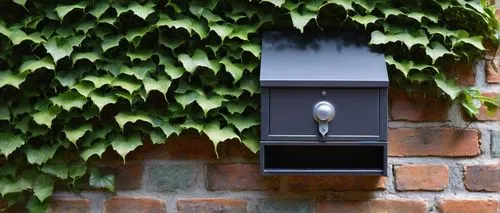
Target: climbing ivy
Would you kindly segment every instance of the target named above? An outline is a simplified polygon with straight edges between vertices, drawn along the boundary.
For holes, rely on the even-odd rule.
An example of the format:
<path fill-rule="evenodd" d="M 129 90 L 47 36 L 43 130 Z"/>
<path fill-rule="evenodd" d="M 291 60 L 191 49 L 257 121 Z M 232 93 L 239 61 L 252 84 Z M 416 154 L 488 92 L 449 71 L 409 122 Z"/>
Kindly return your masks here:
<path fill-rule="evenodd" d="M 496 43 L 495 32 L 497 25 L 493 8 L 485 2 L 458 0 L 445 1 L 431 0 L 404 1 L 400 0 L 311 0 L 307 1 L 289 0 L 142 0 L 138 1 L 118 0 L 57 1 L 5 0 L 0 5 L 0 154 L 1 158 L 0 179 L 0 196 L 9 206 L 18 202 L 27 202 L 26 208 L 32 212 L 47 212 L 48 199 L 58 181 L 73 186 L 89 172 L 89 185 L 114 191 L 114 178 L 88 166 L 89 159 L 98 158 L 107 150 L 115 150 L 125 161 L 126 155 L 147 141 L 157 144 L 164 143 L 167 137 L 180 134 L 183 130 L 191 129 L 208 136 L 215 145 L 229 139 L 237 139 L 254 152 L 258 152 L 259 92 L 260 33 L 265 30 L 292 29 L 305 33 L 337 30 L 341 27 L 361 29 L 371 35 L 370 44 L 384 52 L 391 76 L 391 84 L 411 90 L 418 89 L 459 102 L 470 115 L 476 114 L 480 103 L 492 107 L 498 105 L 494 100 L 483 97 L 476 90 L 458 87 L 454 82 L 455 76 L 445 72 L 451 61 L 472 61 L 483 54 L 485 42 Z"/>

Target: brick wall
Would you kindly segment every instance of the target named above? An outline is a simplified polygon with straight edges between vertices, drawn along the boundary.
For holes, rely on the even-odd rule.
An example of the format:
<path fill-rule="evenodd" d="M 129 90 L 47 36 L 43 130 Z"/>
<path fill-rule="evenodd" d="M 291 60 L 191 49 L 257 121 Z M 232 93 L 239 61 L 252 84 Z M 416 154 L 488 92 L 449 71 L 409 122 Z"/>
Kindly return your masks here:
<path fill-rule="evenodd" d="M 70 212 L 75 213 L 100 212 L 112 213 L 219 212 L 274 212 L 278 213 L 309 212 L 348 212 L 420 213 L 429 212 L 452 213 L 500 213 L 500 111 L 488 118 L 483 108 L 477 119 L 466 119 L 459 106 L 448 104 L 437 99 L 418 94 L 408 95 L 398 90 L 390 90 L 389 156 L 389 171 L 387 177 L 351 176 L 274 176 L 264 177 L 259 174 L 258 157 L 240 144 L 233 141 L 225 142 L 218 148 L 219 158 L 215 155 L 212 144 L 206 137 L 187 132 L 180 137 L 170 138 L 165 145 L 146 145 L 128 155 L 127 165 L 123 165 L 118 155 L 112 152 L 106 152 L 101 161 L 94 161 L 96 165 L 116 175 L 116 194 L 88 189 L 77 194 L 59 189 L 53 198 L 51 207 L 54 213 Z M 499 75 L 489 63 L 480 62 L 475 66 L 465 65 L 452 69 L 461 69 L 460 85 L 473 85 L 485 94 L 496 95 L 500 93 Z M 494 61 L 500 69 L 500 58 Z M 12 212 L 23 212 L 17 209 Z"/>

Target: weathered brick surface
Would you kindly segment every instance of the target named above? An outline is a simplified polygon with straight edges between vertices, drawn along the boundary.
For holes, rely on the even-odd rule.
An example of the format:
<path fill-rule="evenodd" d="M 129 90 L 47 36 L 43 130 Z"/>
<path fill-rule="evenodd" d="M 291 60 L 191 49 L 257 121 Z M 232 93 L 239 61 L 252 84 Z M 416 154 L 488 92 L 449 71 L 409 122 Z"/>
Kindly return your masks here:
<path fill-rule="evenodd" d="M 493 114 L 489 114 L 487 111 L 487 107 L 483 105 L 482 105 L 479 110 L 479 114 L 476 117 L 477 120 L 482 121 L 500 121 L 500 110 L 496 110 Z M 500 94 L 496 93 L 483 93 L 481 94 L 487 97 L 491 97 L 497 99 L 499 102 L 500 100 Z"/>
<path fill-rule="evenodd" d="M 259 212 L 280 213 L 308 213 L 312 212 L 313 206 L 313 201 L 308 199 L 260 199 L 258 202 L 258 208 Z"/>
<path fill-rule="evenodd" d="M 207 189 L 212 191 L 219 190 L 277 190 L 279 187 L 279 176 L 267 176 L 267 177 L 260 175 L 259 165 L 255 164 L 209 164 L 206 166 L 207 178 Z"/>
<path fill-rule="evenodd" d="M 496 84 L 500 83 L 500 55 L 496 57 L 495 58 L 493 64 L 488 62 L 486 64 L 486 82 L 492 84 Z"/>
<path fill-rule="evenodd" d="M 216 156 L 213 143 L 207 137 L 191 131 L 187 131 L 179 136 L 173 136 L 168 138 L 164 144 L 158 144 L 154 145 L 149 141 L 145 141 L 143 146 L 138 148 L 127 155 L 127 160 L 135 160 L 156 159 L 160 160 L 164 159 L 167 160 L 202 159 L 216 159 Z"/>
<path fill-rule="evenodd" d="M 447 187 L 449 178 L 448 173 L 448 167 L 444 165 L 403 165 L 401 166 L 395 166 L 394 168 L 396 184 L 396 189 L 403 191 L 423 190 L 432 191 L 437 191 L 442 190 Z"/>
<path fill-rule="evenodd" d="M 322 200 L 317 203 L 316 209 L 318 213 L 332 213 L 336 212 L 349 213 L 401 213 L 427 213 L 427 206 L 426 202 L 421 201 L 409 200 L 381 200 L 359 201 L 334 201 Z"/>
<path fill-rule="evenodd" d="M 472 86 L 475 84 L 474 67 L 475 66 L 473 63 L 459 62 L 457 63 L 453 63 L 449 68 L 447 71 L 448 76 L 452 78 L 456 78 L 456 83 L 460 86 Z"/>
<path fill-rule="evenodd" d="M 487 83 L 494 84 L 500 83 L 500 48 L 497 47 L 499 46 L 495 46 L 491 43 L 493 42 L 489 42 L 486 46 L 487 50 L 486 54 L 487 53 L 486 57 L 487 59 L 485 64 L 486 80 Z"/>
<path fill-rule="evenodd" d="M 396 129 L 389 129 L 388 146 L 388 151 L 390 156 L 472 156 L 480 155 L 479 133 L 477 130 L 469 129 L 437 128 L 400 128 Z"/>
<path fill-rule="evenodd" d="M 323 191 L 327 190 L 336 191 L 342 191 L 365 190 L 372 190 L 385 189 L 385 183 L 386 179 L 385 177 L 371 176 L 289 176 L 289 190 L 294 192 L 307 191 Z"/>
<path fill-rule="evenodd" d="M 8 205 L 8 202 L 0 199 L 0 212 L 5 213 L 26 213 L 27 211 L 22 204 L 17 204 L 13 206 L 12 206 L 7 209 Z"/>
<path fill-rule="evenodd" d="M 492 136 L 491 134 L 492 140 L 492 146 L 491 144 L 492 152 L 492 156 L 496 158 L 500 158 L 500 130 L 494 130 L 496 131 L 492 131 Z"/>
<path fill-rule="evenodd" d="M 153 165 L 149 167 L 148 173 L 149 173 L 146 187 L 148 191 L 159 192 L 169 192 L 188 191 L 192 189 L 195 184 L 198 171 L 192 165 L 188 164 L 166 164 L 164 165 Z"/>
<path fill-rule="evenodd" d="M 114 197 L 109 199 L 104 202 L 103 211 L 105 213 L 166 213 L 166 202 L 162 200 L 154 198 L 140 197 Z"/>
<path fill-rule="evenodd" d="M 496 201 L 484 200 L 443 200 L 438 202 L 438 209 L 440 213 L 496 213 L 500 212 L 500 202 Z"/>
<path fill-rule="evenodd" d="M 500 191 L 500 161 L 499 163 L 488 165 L 469 165 L 465 167 L 465 173 L 464 182 L 467 189 L 473 191 L 492 191 L 490 192 Z"/>
<path fill-rule="evenodd" d="M 423 93 L 411 93 L 410 95 L 403 91 L 399 90 L 395 90 L 391 89 L 389 93 L 390 101 L 390 114 L 392 120 L 423 121 L 444 121 L 448 120 L 448 113 L 447 113 L 449 106 L 446 102 L 439 98 L 426 95 Z"/>
<path fill-rule="evenodd" d="M 143 172 L 143 164 L 123 164 L 121 165 L 116 165 L 104 166 L 100 167 L 100 170 L 107 174 L 115 174 L 115 185 L 117 190 L 133 190 L 141 188 Z"/>
<path fill-rule="evenodd" d="M 51 200 L 51 204 L 50 209 L 51 209 L 51 213 L 90 213 L 91 209 L 90 202 L 91 201 L 87 199 L 71 198 L 55 198 Z"/>
<path fill-rule="evenodd" d="M 234 140 L 230 140 L 225 142 L 218 145 L 219 146 L 218 151 L 220 159 L 221 158 L 240 158 L 257 160 L 259 156 L 257 153 L 254 153 L 242 143 L 239 141 Z"/>
<path fill-rule="evenodd" d="M 201 198 L 199 199 L 177 199 L 177 207 L 178 213 L 217 213 L 221 212 L 234 213 L 247 213 L 247 200 L 218 198 L 214 199 L 206 198 Z"/>

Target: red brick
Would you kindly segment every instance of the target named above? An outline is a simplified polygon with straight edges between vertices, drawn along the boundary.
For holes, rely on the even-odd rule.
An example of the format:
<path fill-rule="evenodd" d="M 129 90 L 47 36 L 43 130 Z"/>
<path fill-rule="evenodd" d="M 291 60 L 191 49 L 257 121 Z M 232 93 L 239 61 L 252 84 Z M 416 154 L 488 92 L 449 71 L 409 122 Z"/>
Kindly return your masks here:
<path fill-rule="evenodd" d="M 447 73 L 450 78 L 456 78 L 456 83 L 460 86 L 473 86 L 475 83 L 474 68 L 474 64 L 472 63 L 458 62 L 459 63 L 454 63 L 448 68 Z"/>
<path fill-rule="evenodd" d="M 307 191 L 322 191 L 326 190 L 337 191 L 370 190 L 385 189 L 385 184 L 386 178 L 377 176 L 289 176 L 289 190 L 294 192 Z"/>
<path fill-rule="evenodd" d="M 476 119 L 480 121 L 500 121 L 500 109 L 496 109 L 496 110 L 493 114 L 489 114 L 487 111 L 487 107 L 483 105 L 482 105 L 479 110 L 479 113 L 477 117 L 476 115 Z M 483 93 L 481 94 L 487 97 L 491 97 L 496 98 L 496 100 L 500 102 L 500 94 L 494 93 Z"/>
<path fill-rule="evenodd" d="M 393 120 L 420 121 L 448 121 L 448 114 L 449 104 L 441 99 L 439 98 L 427 95 L 427 96 L 423 93 L 413 93 L 409 94 L 403 91 L 399 90 L 393 90 L 391 89 L 389 94 L 390 100 L 390 113 L 392 121 Z"/>
<path fill-rule="evenodd" d="M 494 63 L 496 66 L 494 69 L 493 64 L 487 62 L 486 65 L 486 82 L 490 84 L 496 84 L 500 83 L 500 57 L 499 57 L 494 60 L 499 62 L 494 62 Z M 495 69 L 496 67 L 496 71 Z"/>
<path fill-rule="evenodd" d="M 259 166 L 255 164 L 210 164 L 206 166 L 207 176 L 207 189 L 212 191 L 221 190 L 275 190 L 279 189 L 280 182 L 279 181 L 279 177 L 275 176 L 269 176 L 265 177 L 261 175 L 259 170 Z"/>
<path fill-rule="evenodd" d="M 0 200 L 0 212 L 5 213 L 24 213 L 28 212 L 24 206 L 25 205 L 23 205 L 19 203 L 9 207 L 10 208 L 6 208 L 8 207 L 8 202 L 3 200 Z"/>
<path fill-rule="evenodd" d="M 467 189 L 473 191 L 489 191 L 493 192 L 500 191 L 500 162 L 495 164 L 489 165 L 470 165 L 465 167 L 465 173 L 464 182 Z"/>
<path fill-rule="evenodd" d="M 247 213 L 247 201 L 238 199 L 228 199 L 222 198 L 218 199 L 204 198 L 198 199 L 177 199 L 177 207 L 178 213 L 197 213 L 201 212 L 206 213 L 230 212 L 233 213 Z"/>
<path fill-rule="evenodd" d="M 257 160 L 259 156 L 257 153 L 254 153 L 249 149 L 242 143 L 240 141 L 234 140 L 230 140 L 223 143 L 219 143 L 219 147 L 218 151 L 220 159 L 221 158 L 237 158 L 252 159 Z"/>
<path fill-rule="evenodd" d="M 86 199 L 72 198 L 53 198 L 51 201 L 51 213 L 90 213 L 91 209 L 90 204 L 90 200 Z"/>
<path fill-rule="evenodd" d="M 438 209 L 440 213 L 496 213 L 500 212 L 500 202 L 491 201 L 487 200 L 444 200 L 439 202 Z"/>
<path fill-rule="evenodd" d="M 500 48 L 498 48 L 498 45 L 493 45 L 493 42 L 490 41 L 489 40 L 485 46 L 487 50 L 486 53 L 486 59 L 485 63 L 486 63 L 485 69 L 486 75 L 486 82 L 492 84 L 496 84 L 500 83 Z M 497 10 L 497 14 L 498 16 L 498 12 Z"/>
<path fill-rule="evenodd" d="M 214 144 L 206 136 L 200 135 L 195 132 L 189 131 L 184 133 L 179 136 L 174 136 L 170 137 L 166 140 L 165 144 L 161 144 L 153 145 L 150 141 L 145 142 L 143 146 L 130 153 L 128 159 L 138 160 L 151 159 L 171 159 L 175 160 L 180 159 L 216 159 L 216 153 L 215 155 Z"/>
<path fill-rule="evenodd" d="M 396 184 L 396 189 L 403 191 L 423 190 L 432 191 L 437 191 L 442 190 L 447 187 L 448 183 L 448 167 L 444 165 L 403 165 L 401 166 L 395 166 L 394 170 L 395 174 Z"/>
<path fill-rule="evenodd" d="M 95 165 L 103 175 L 113 174 L 115 178 L 115 190 L 131 190 L 140 189 L 142 184 L 143 168 L 143 164 L 133 163 L 114 163 L 108 163 L 99 165 Z M 89 185 L 89 176 L 88 174 L 84 176 L 82 181 L 80 182 L 83 189 L 93 191 L 105 191 L 108 189 L 100 189 L 94 188 Z M 65 191 L 69 189 L 66 186 L 58 184 L 55 189 Z"/>
<path fill-rule="evenodd" d="M 109 199 L 104 202 L 103 211 L 105 213 L 166 213 L 166 205 L 165 201 L 153 198 L 135 197 L 114 197 Z"/>
<path fill-rule="evenodd" d="M 358 201 L 334 201 L 324 200 L 317 202 L 317 213 L 383 213 L 427 213 L 427 203 L 422 201 L 406 200 L 380 200 Z"/>
<path fill-rule="evenodd" d="M 469 129 L 439 128 L 400 128 L 396 129 L 389 129 L 388 146 L 388 151 L 390 156 L 447 156 L 451 157 L 466 156 L 477 156 L 480 152 L 479 133 L 477 130 Z"/>

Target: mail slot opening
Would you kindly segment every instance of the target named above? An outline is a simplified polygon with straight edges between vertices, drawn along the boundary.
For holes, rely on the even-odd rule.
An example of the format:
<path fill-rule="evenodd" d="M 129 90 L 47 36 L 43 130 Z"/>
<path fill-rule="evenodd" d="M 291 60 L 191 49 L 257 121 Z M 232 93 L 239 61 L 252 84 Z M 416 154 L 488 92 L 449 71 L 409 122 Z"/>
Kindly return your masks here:
<path fill-rule="evenodd" d="M 357 145 L 314 145 L 310 146 L 304 145 L 265 145 L 263 151 L 264 163 L 264 171 L 268 173 L 313 173 L 317 172 L 324 173 L 362 174 L 373 175 L 384 175 L 384 168 L 385 164 L 383 156 L 385 155 L 385 145 Z"/>

